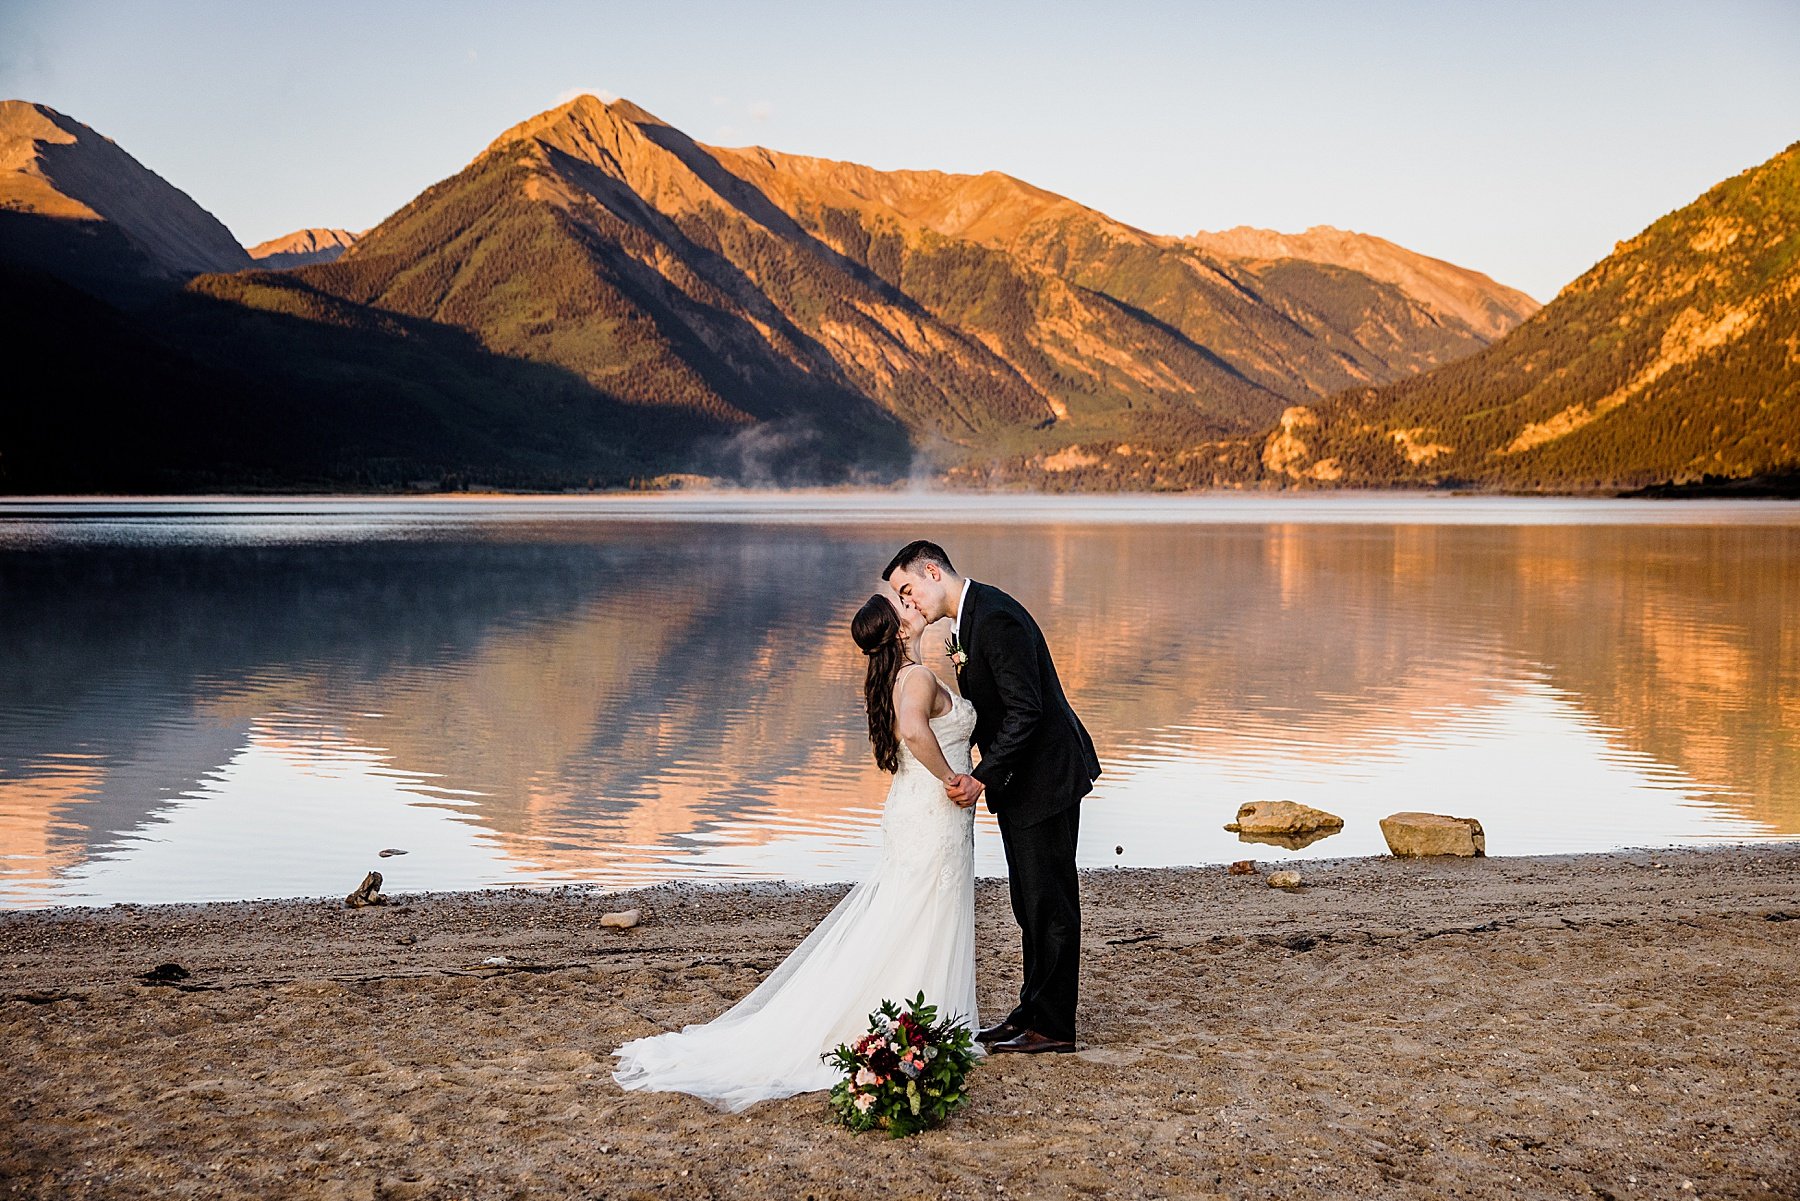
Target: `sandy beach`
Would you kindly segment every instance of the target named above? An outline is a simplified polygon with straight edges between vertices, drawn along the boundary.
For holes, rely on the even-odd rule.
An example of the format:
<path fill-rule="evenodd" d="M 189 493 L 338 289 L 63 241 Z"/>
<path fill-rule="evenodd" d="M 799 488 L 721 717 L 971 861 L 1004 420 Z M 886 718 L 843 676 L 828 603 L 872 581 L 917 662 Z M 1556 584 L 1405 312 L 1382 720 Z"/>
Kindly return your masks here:
<path fill-rule="evenodd" d="M 1566 857 L 1414 861 L 1351 859 L 1303 864 L 1306 887 L 1290 894 L 1218 867 L 1085 873 L 1084 1050 L 1075 1055 L 990 1060 L 976 1071 L 971 1105 L 946 1128 L 906 1141 L 851 1135 L 828 1124 L 821 1093 L 722 1115 L 685 1096 L 624 1094 L 611 1082 L 609 1051 L 623 1040 L 712 1016 L 750 988 L 842 894 L 842 888 L 673 887 L 606 895 L 573 890 L 409 896 L 393 907 L 345 910 L 342 899 L 0 913 L 0 1197 L 868 1197 L 1720 1197 L 1800 1197 L 1800 843 Z M 996 1015 L 1016 984 L 1015 935 L 1000 882 L 982 881 L 977 898 L 982 1003 Z M 136 974 L 171 960 L 192 972 L 179 986 L 144 984 Z M 635 930 L 601 928 L 600 913 L 636 905 L 647 915 Z"/>

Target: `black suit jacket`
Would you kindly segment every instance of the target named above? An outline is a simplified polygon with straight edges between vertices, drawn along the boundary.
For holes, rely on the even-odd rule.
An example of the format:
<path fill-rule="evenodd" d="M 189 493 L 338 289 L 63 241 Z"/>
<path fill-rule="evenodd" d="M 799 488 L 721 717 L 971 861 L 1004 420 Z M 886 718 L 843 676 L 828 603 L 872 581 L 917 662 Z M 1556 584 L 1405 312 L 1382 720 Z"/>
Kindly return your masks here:
<path fill-rule="evenodd" d="M 1027 827 L 1063 811 L 1089 793 L 1101 770 L 1090 736 L 1067 701 L 1043 634 L 1027 610 L 1004 591 L 972 581 L 961 611 L 958 636 L 969 660 L 958 672 L 959 686 L 978 711 L 971 742 L 981 750 L 981 760 L 972 773 L 983 783 L 989 809 L 1012 823 Z"/>

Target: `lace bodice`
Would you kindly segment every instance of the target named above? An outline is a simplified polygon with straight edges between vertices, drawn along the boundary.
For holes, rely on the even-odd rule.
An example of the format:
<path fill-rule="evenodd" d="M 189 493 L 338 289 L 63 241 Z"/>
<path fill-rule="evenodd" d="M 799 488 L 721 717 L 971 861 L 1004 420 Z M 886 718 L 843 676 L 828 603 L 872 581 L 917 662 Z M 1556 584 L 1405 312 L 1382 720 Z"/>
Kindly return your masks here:
<path fill-rule="evenodd" d="M 890 786 L 881 821 L 883 863 L 910 876 L 936 876 L 940 888 L 955 888 L 972 873 L 974 809 L 957 806 L 945 793 L 943 781 L 922 764 L 902 740 L 899 753 L 899 767 Z M 975 707 L 963 697 L 953 697 L 950 711 L 929 721 L 949 766 L 958 773 L 971 770 L 970 736 L 975 726 Z"/>
<path fill-rule="evenodd" d="M 930 726 L 936 736 L 949 766 L 957 772 L 968 772 L 972 766 L 969 740 L 976 722 L 976 714 L 973 704 L 964 698 L 952 695 L 952 708 L 943 715 L 930 719 Z M 922 772 L 927 770 L 902 739 L 899 752 L 900 766 L 898 774 L 910 771 Z"/>

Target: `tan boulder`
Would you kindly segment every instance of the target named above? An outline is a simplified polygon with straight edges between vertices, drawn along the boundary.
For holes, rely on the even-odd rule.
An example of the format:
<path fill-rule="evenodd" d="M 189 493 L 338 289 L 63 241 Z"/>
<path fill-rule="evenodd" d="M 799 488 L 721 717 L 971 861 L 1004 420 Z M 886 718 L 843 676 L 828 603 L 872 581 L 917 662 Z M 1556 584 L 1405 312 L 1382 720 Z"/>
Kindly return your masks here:
<path fill-rule="evenodd" d="M 1477 857 L 1485 856 L 1485 835 L 1478 819 L 1417 812 L 1400 812 L 1381 819 L 1380 826 L 1391 853 L 1397 856 L 1454 856 Z"/>
<path fill-rule="evenodd" d="M 1340 831 L 1344 825 L 1343 819 L 1325 811 L 1291 801 L 1256 801 L 1239 806 L 1237 820 L 1223 827 L 1228 832 L 1238 833 L 1240 840 L 1286 846 L 1295 849 Z"/>

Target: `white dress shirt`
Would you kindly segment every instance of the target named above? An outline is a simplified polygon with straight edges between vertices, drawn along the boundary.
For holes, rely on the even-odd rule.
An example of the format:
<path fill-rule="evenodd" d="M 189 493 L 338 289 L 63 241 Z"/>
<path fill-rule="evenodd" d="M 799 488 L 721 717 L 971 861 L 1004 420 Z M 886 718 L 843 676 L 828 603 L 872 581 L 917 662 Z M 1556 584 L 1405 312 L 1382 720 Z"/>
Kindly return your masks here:
<path fill-rule="evenodd" d="M 960 646 L 960 626 L 963 614 L 966 608 L 967 598 L 970 586 L 974 581 L 969 578 L 965 578 L 959 600 L 957 615 L 953 623 L 952 636 Z"/>

